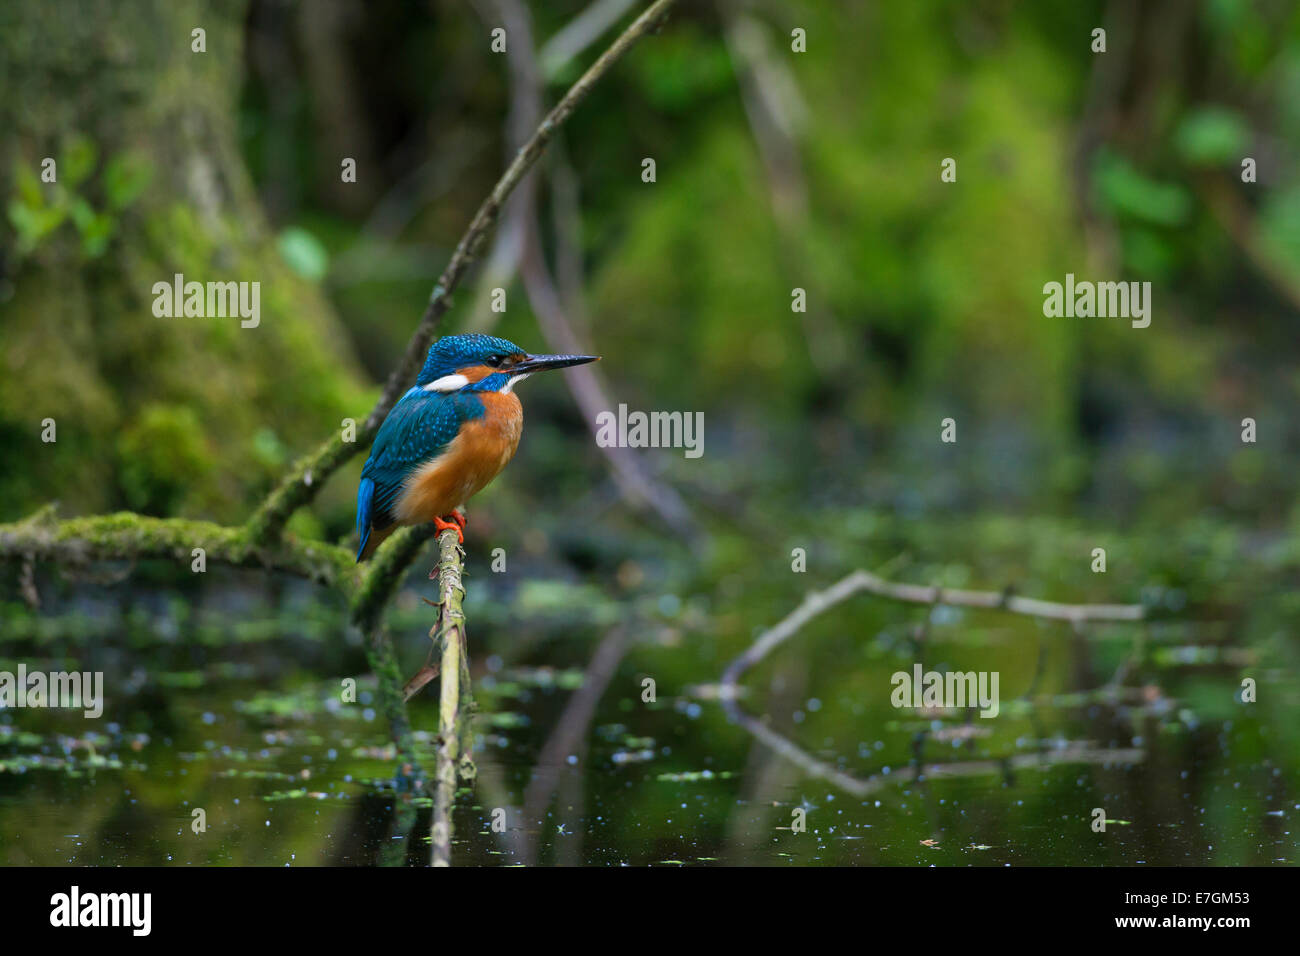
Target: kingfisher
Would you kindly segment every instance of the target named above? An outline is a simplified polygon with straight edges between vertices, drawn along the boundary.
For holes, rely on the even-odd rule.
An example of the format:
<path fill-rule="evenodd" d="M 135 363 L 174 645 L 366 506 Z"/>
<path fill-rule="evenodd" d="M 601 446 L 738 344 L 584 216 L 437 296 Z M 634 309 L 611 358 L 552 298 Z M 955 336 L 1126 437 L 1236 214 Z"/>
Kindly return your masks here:
<path fill-rule="evenodd" d="M 398 526 L 432 522 L 437 530 L 454 529 L 463 544 L 464 503 L 491 482 L 514 456 L 522 433 L 522 406 L 513 389 L 536 371 L 576 366 L 598 360 L 598 355 L 533 355 L 508 340 L 481 334 L 462 334 L 442 337 L 431 346 L 415 386 L 405 393 L 383 421 L 363 469 L 357 497 L 357 527 L 361 539 L 356 561 L 365 561 Z"/>

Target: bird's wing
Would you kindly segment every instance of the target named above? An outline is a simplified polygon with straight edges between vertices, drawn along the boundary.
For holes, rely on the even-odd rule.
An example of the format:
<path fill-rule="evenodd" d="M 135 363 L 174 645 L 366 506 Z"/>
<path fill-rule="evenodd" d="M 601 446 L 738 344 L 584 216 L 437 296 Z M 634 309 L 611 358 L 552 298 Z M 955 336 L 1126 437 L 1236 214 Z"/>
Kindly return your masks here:
<path fill-rule="evenodd" d="M 369 457 L 362 470 L 362 479 L 374 482 L 370 509 L 370 524 L 377 528 L 384 528 L 393 522 L 392 510 L 407 478 L 419 466 L 440 454 L 456 435 L 463 421 L 473 416 L 474 410 L 464 397 L 455 393 L 446 394 L 412 389 L 392 409 L 379 430 Z"/>

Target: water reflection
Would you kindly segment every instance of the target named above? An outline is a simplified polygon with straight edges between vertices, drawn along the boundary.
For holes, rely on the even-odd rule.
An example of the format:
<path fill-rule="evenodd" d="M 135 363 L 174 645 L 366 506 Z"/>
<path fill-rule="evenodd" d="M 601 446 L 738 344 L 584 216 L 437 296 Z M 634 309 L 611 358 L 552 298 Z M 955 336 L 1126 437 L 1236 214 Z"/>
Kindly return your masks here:
<path fill-rule="evenodd" d="M 1186 621 L 1108 624 L 1085 632 L 974 610 L 929 621 L 874 600 L 846 603 L 745 673 L 743 696 L 718 693 L 722 666 L 800 597 L 783 592 L 745 615 L 714 614 L 697 626 L 654 626 L 634 618 L 599 632 L 566 625 L 512 647 L 495 643 L 487 623 L 473 634 L 478 782 L 458 794 L 452 859 L 460 865 L 931 864 L 1269 864 L 1296 859 L 1297 772 L 1293 694 L 1281 669 L 1258 663 L 1269 647 L 1236 639 L 1236 634 L 1276 633 L 1288 612 L 1262 603 L 1240 629 Z M 122 687 L 96 726 L 52 711 L 0 713 L 0 863 L 88 865 L 427 865 L 430 801 L 398 764 L 365 678 L 356 705 L 338 705 L 339 681 L 358 672 L 356 648 L 259 635 L 255 654 L 238 647 L 183 648 L 127 639 L 86 666 L 106 666 L 106 687 Z M 919 658 L 928 669 L 999 669 L 1003 699 L 997 719 L 985 720 L 961 710 L 899 710 L 889 704 L 890 675 Z M 53 669 L 67 659 L 57 651 L 28 644 L 23 660 Z M 413 726 L 436 726 L 435 694 L 413 701 Z M 1242 704 L 1239 684 L 1246 673 L 1259 679 L 1261 705 Z M 1097 807 L 1108 822 L 1104 835 L 1089 826 Z M 192 812 L 205 810 L 207 831 L 193 832 Z M 416 735 L 423 758 L 434 744 L 426 729 Z M 791 827 L 799 809 L 807 829 Z"/>

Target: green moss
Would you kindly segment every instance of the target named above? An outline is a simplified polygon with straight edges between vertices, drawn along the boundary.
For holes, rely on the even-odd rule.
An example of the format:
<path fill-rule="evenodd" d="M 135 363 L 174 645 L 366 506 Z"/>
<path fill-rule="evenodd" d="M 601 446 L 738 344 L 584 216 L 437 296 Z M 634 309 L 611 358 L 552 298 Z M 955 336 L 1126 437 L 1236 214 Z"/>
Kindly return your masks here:
<path fill-rule="evenodd" d="M 215 465 L 215 457 L 207 442 L 197 415 L 191 407 L 152 404 L 145 406 L 117 440 L 118 471 L 127 503 L 138 511 L 151 514 L 167 514 L 172 512 Z"/>

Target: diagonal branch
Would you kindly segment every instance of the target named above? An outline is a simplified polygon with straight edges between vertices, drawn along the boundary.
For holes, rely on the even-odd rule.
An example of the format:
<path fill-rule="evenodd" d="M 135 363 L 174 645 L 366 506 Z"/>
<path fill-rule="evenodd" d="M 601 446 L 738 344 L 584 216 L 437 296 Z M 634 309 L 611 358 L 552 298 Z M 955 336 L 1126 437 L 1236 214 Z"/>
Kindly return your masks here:
<path fill-rule="evenodd" d="M 535 210 L 530 210 L 527 222 L 521 273 L 530 304 L 549 347 L 562 352 L 579 352 L 583 350 L 565 314 L 540 249 L 540 231 Z M 612 446 L 600 448 L 609 462 L 613 479 L 624 499 L 634 506 L 649 507 L 677 532 L 689 536 L 697 533 L 687 505 L 672 487 L 654 480 L 646 470 L 643 460 L 633 449 Z M 591 365 L 572 368 L 566 380 L 589 428 L 596 432 L 600 413 L 614 407 L 602 378 Z"/>
<path fill-rule="evenodd" d="M 543 74 L 549 79 L 554 79 L 567 64 L 595 41 L 634 5 L 635 0 L 597 0 L 551 37 L 539 51 L 538 56 Z"/>
<path fill-rule="evenodd" d="M 452 294 L 480 253 L 482 245 L 494 227 L 506 199 L 541 156 L 550 140 L 602 77 L 641 37 L 659 28 L 676 0 L 657 0 L 629 26 L 564 95 L 521 148 L 476 213 L 435 286 L 422 317 L 402 357 L 385 384 L 380 398 L 357 432 L 355 442 L 344 442 L 341 436 L 335 436 L 295 464 L 290 473 L 251 517 L 247 528 L 255 541 L 276 539 L 293 512 L 310 502 L 330 475 L 370 443 L 386 415 L 415 376 L 442 317 L 452 305 Z"/>
<path fill-rule="evenodd" d="M 518 232 L 515 256 L 530 305 L 549 349 L 556 352 L 577 353 L 589 351 L 574 332 L 544 257 L 537 207 L 536 174 L 530 173 L 512 199 L 509 211 L 511 224 Z M 512 40 L 507 53 L 510 65 L 511 107 L 507 133 L 512 143 L 522 142 L 542 112 L 542 81 L 534 50 L 530 18 L 520 0 L 495 0 L 497 8 Z M 633 507 L 653 511 L 667 524 L 689 536 L 696 533 L 687 506 L 674 489 L 655 480 L 633 448 L 601 447 L 620 495 Z M 595 433 L 599 414 L 613 407 L 606 382 L 593 364 L 570 369 L 564 378 L 589 428 Z"/>

